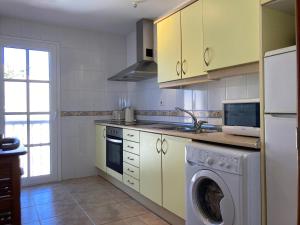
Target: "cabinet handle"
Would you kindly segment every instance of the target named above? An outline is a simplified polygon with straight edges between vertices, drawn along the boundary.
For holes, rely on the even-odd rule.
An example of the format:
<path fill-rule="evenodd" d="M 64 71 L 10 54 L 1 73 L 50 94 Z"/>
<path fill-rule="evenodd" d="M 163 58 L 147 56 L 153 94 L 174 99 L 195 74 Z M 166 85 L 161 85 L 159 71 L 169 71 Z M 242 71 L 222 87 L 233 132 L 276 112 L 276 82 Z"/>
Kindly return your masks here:
<path fill-rule="evenodd" d="M 180 61 L 178 61 L 176 65 L 176 68 L 177 76 L 180 76 L 180 67 L 179 69 L 180 65 Z"/>
<path fill-rule="evenodd" d="M 160 154 L 161 150 L 161 140 L 159 137 L 156 142 L 156 149 L 158 154 Z M 158 144 L 160 141 L 160 149 L 158 148 Z"/>
<path fill-rule="evenodd" d="M 129 180 L 127 180 L 128 183 L 132 185 L 134 185 L 134 182 L 132 182 Z"/>
<path fill-rule="evenodd" d="M 106 129 L 103 129 L 103 138 L 106 138 L 105 133 L 106 133 Z"/>
<path fill-rule="evenodd" d="M 209 66 L 209 61 L 206 60 L 207 53 L 209 52 L 209 48 L 207 47 L 204 52 L 204 61 L 206 66 Z"/>
<path fill-rule="evenodd" d="M 129 169 L 128 167 L 127 170 L 128 171 L 132 173 L 134 173 L 134 171 Z"/>
<path fill-rule="evenodd" d="M 182 64 L 182 71 L 185 76 L 187 72 L 185 69 L 185 65 L 187 64 L 187 60 L 184 60 Z"/>
<path fill-rule="evenodd" d="M 127 147 L 131 149 L 135 148 L 132 146 L 130 146 L 128 145 Z"/>
<path fill-rule="evenodd" d="M 167 153 L 168 148 L 168 144 L 165 138 L 164 138 L 162 142 L 162 151 L 165 156 Z M 166 146 L 165 152 L 163 147 L 164 145 L 164 143 L 166 143 L 167 147 Z"/>
<path fill-rule="evenodd" d="M 127 159 L 133 161 L 135 159 L 133 158 L 127 157 Z"/>
<path fill-rule="evenodd" d="M 135 136 L 131 134 L 127 134 L 128 135 L 126 136 L 133 137 Z"/>

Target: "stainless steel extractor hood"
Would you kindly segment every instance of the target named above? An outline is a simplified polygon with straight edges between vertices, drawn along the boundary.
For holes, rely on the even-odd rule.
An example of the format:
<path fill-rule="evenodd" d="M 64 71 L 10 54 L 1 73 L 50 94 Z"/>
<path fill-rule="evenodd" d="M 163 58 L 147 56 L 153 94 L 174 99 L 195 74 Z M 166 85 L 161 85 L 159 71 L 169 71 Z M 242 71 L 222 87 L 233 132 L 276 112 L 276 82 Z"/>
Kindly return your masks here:
<path fill-rule="evenodd" d="M 153 37 L 154 39 L 153 32 L 153 21 L 148 19 L 143 19 L 138 21 L 136 26 L 137 42 L 137 63 L 136 63 L 121 71 L 115 75 L 109 78 L 108 80 L 115 81 L 125 81 L 134 82 L 152 78 L 157 76 L 157 65 L 154 61 L 154 44 Z"/>

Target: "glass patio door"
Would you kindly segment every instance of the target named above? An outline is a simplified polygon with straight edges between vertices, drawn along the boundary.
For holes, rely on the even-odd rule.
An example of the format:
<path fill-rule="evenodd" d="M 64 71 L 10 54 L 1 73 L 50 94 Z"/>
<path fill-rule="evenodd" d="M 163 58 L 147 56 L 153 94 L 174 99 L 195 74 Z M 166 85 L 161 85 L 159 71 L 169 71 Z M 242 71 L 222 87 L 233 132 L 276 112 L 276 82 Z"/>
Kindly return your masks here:
<path fill-rule="evenodd" d="M 4 97 L 2 102 L 3 110 L 3 114 L 2 118 L 4 126 L 4 133 L 6 137 L 18 137 L 28 152 L 26 155 L 20 157 L 21 166 L 24 172 L 22 179 L 23 185 L 28 185 L 44 183 L 58 180 L 58 166 L 57 141 L 56 96 L 56 57 L 56 49 L 50 46 L 39 43 L 18 41 L 16 43 L 9 40 L 2 43 L 0 38 L 1 48 L 1 61 L 3 66 L 2 73 L 2 84 Z"/>

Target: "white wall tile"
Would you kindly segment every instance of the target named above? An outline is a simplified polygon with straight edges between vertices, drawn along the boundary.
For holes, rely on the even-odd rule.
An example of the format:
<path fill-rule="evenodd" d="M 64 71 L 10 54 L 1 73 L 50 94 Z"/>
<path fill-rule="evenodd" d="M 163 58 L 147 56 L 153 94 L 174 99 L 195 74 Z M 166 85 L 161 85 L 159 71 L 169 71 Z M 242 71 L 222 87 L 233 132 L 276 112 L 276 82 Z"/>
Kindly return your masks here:
<path fill-rule="evenodd" d="M 226 99 L 234 100 L 235 99 L 245 99 L 247 96 L 247 87 L 246 89 L 247 81 L 246 76 L 237 76 L 235 77 L 226 78 L 225 80 L 226 84 Z"/>
<path fill-rule="evenodd" d="M 207 84 L 208 88 L 208 110 L 222 110 L 222 101 L 225 100 L 226 88 L 225 84 L 225 80 L 221 80 L 217 81 L 210 82 Z"/>
<path fill-rule="evenodd" d="M 247 98 L 259 98 L 259 75 L 257 74 L 251 74 L 246 76 L 247 88 Z"/>

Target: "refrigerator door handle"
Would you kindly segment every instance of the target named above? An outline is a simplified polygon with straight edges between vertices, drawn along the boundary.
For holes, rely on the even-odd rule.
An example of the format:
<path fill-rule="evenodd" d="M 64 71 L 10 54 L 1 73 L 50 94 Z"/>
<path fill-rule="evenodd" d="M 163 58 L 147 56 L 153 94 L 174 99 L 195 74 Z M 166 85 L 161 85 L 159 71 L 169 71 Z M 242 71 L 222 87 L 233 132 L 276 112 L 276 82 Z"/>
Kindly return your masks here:
<path fill-rule="evenodd" d="M 284 118 L 295 118 L 296 116 L 296 114 L 294 113 L 269 113 L 264 115 L 270 115 L 271 117 Z"/>
<path fill-rule="evenodd" d="M 300 149 L 300 129 L 298 126 L 296 129 L 296 141 L 297 151 L 299 151 Z"/>

